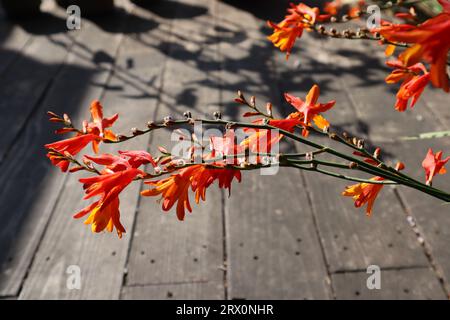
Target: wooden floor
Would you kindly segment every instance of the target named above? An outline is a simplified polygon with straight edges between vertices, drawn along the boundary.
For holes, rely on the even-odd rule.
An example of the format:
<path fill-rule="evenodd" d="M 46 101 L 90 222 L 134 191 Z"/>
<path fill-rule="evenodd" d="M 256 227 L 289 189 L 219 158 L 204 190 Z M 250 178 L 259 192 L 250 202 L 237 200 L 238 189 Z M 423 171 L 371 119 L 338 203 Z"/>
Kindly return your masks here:
<path fill-rule="evenodd" d="M 216 188 L 208 189 L 207 202 L 195 208 L 184 222 L 179 222 L 173 212 L 165 214 L 154 200 L 137 196 L 142 185 L 135 184 L 121 195 L 121 212 L 127 232 L 122 240 L 109 233 L 93 234 L 81 221 L 72 219 L 72 214 L 85 206 L 77 174 L 64 176 L 47 161 L 43 145 L 56 139 L 52 132 L 55 127 L 46 121 L 45 111 L 68 112 L 76 122 L 87 118 L 90 100 L 101 99 L 107 116 L 119 111 L 120 117 L 114 130 L 126 133 L 131 128 L 168 115 L 179 117 L 188 109 L 195 115 L 209 115 L 220 109 L 226 117 L 237 118 L 242 110 L 232 102 L 237 89 L 254 96 L 261 102 L 272 101 L 281 115 L 290 111 L 281 98 L 284 91 L 303 97 L 314 82 L 320 84 L 323 100 L 337 99 L 337 105 L 328 115 L 335 128 L 359 135 L 382 147 L 389 160 L 404 160 L 409 174 L 423 180 L 420 164 L 429 146 L 450 152 L 450 139 L 401 142 L 398 137 L 450 128 L 450 96 L 428 89 L 414 110 L 399 114 L 393 108 L 395 92 L 382 82 L 388 71 L 384 66 L 383 51 L 374 43 L 320 39 L 310 34 L 304 35 L 288 62 L 264 37 L 269 31 L 264 20 L 281 18 L 285 7 L 283 1 L 194 0 L 155 0 L 146 8 L 124 1 L 116 1 L 118 7 L 114 16 L 93 19 L 83 18 L 81 30 L 67 32 L 64 11 L 47 0 L 44 5 L 47 14 L 36 20 L 10 23 L 1 12 L 0 23 L 0 238 L 0 299 L 392 299 L 446 299 L 450 291 L 450 208 L 427 196 L 405 188 L 383 188 L 371 219 L 340 194 L 347 183 L 314 174 L 285 169 L 274 176 L 260 176 L 258 172 L 243 174 L 243 183 L 234 185 L 231 198 Z M 120 148 L 135 149 L 148 148 L 156 154 L 156 146 L 169 142 L 166 131 L 128 142 Z M 368 290 L 366 268 L 372 263 L 381 267 L 381 290 Z M 81 273 L 81 289 L 68 289 L 70 266 L 79 266 Z M 450 191 L 449 175 L 436 178 L 436 185 Z M 103 150 L 114 151 L 118 149 L 106 145 Z"/>

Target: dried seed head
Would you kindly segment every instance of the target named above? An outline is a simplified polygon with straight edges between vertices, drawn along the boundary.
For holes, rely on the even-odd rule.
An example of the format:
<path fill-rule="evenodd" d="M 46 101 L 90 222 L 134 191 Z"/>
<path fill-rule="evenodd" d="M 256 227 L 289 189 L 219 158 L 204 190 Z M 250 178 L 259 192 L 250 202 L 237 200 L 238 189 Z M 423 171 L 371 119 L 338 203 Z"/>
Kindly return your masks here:
<path fill-rule="evenodd" d="M 126 140 L 126 136 L 121 135 L 117 135 L 117 137 L 116 135 L 117 141 L 122 141 Z"/>
<path fill-rule="evenodd" d="M 256 97 L 254 96 L 253 95 L 250 99 L 250 105 L 253 107 L 257 106 L 256 105 Z"/>
<path fill-rule="evenodd" d="M 228 122 L 225 127 L 227 130 L 232 129 L 235 125 L 235 123 L 233 122 Z"/>
<path fill-rule="evenodd" d="M 357 147 L 361 149 L 364 148 L 365 140 L 363 139 L 359 139 L 357 143 Z"/>
<path fill-rule="evenodd" d="M 185 111 L 183 114 L 184 117 L 188 119 L 192 118 L 192 115 L 190 111 Z"/>
<path fill-rule="evenodd" d="M 354 162 L 350 162 L 349 164 L 349 168 L 352 169 L 356 169 L 358 166 L 358 164 Z"/>
<path fill-rule="evenodd" d="M 167 116 L 165 117 L 164 118 L 164 122 L 165 124 L 169 124 L 169 123 L 173 122 L 173 120 L 172 116 Z"/>
<path fill-rule="evenodd" d="M 63 116 L 65 123 L 68 123 L 66 124 L 71 125 L 72 122 L 71 121 L 70 117 L 66 114 L 63 115 Z"/>
<path fill-rule="evenodd" d="M 325 26 L 323 25 L 319 25 L 317 29 L 319 32 L 323 34 L 325 31 Z"/>
<path fill-rule="evenodd" d="M 335 23 L 337 20 L 337 18 L 333 16 L 330 18 L 330 22 Z"/>
<path fill-rule="evenodd" d="M 137 134 L 141 133 L 141 131 L 135 127 L 134 126 L 131 130 L 131 131 L 133 135 L 137 135 Z"/>
<path fill-rule="evenodd" d="M 149 121 L 148 123 L 147 121 L 147 127 L 151 129 L 155 127 L 155 123 L 153 121 Z"/>
<path fill-rule="evenodd" d="M 214 118 L 217 120 L 221 119 L 222 115 L 221 116 L 221 112 L 217 111 L 216 110 L 213 114 Z"/>
<path fill-rule="evenodd" d="M 348 21 L 349 17 L 348 15 L 343 15 L 341 19 L 341 20 L 345 22 Z"/>
<path fill-rule="evenodd" d="M 336 34 L 337 36 L 337 30 L 334 28 L 330 28 L 329 33 L 330 31 L 330 34 L 335 36 Z"/>
<path fill-rule="evenodd" d="M 243 100 L 245 100 L 243 93 L 239 90 L 237 92 L 238 97 Z"/>

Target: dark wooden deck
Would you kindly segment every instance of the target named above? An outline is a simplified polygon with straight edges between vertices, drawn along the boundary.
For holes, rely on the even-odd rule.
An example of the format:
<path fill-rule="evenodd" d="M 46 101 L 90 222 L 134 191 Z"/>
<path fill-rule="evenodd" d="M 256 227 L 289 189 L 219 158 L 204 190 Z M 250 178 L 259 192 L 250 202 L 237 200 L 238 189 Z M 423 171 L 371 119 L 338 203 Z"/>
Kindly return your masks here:
<path fill-rule="evenodd" d="M 140 184 L 134 185 L 121 195 L 121 211 L 127 232 L 122 241 L 110 233 L 94 234 L 71 215 L 84 207 L 77 175 L 63 175 L 46 160 L 43 145 L 54 140 L 53 126 L 46 121 L 45 111 L 68 112 L 77 121 L 87 117 L 90 100 L 101 99 L 107 114 L 120 113 L 116 131 L 125 132 L 134 126 L 143 126 L 147 120 L 167 116 L 180 117 L 185 110 L 208 115 L 219 109 L 228 117 L 237 117 L 241 110 L 232 102 L 237 89 L 255 95 L 259 101 L 272 101 L 282 115 L 289 109 L 281 100 L 281 93 L 287 91 L 302 97 L 314 82 L 320 84 L 323 100 L 337 99 L 337 106 L 328 114 L 335 127 L 366 137 L 374 144 L 381 146 L 392 161 L 399 158 L 405 162 L 410 173 L 421 179 L 423 174 L 420 165 L 429 145 L 450 152 L 449 139 L 403 142 L 397 138 L 423 132 L 448 129 L 450 122 L 449 96 L 429 89 L 413 111 L 400 114 L 393 109 L 394 93 L 382 82 L 385 75 L 383 52 L 372 43 L 318 39 L 307 33 L 288 62 L 265 38 L 267 18 L 277 19 L 283 15 L 284 4 L 272 5 L 258 1 L 167 0 L 154 1 L 147 9 L 125 1 L 116 1 L 118 8 L 114 16 L 94 19 L 83 18 L 81 31 L 67 32 L 63 10 L 45 1 L 46 16 L 35 20 L 12 24 L 2 14 L 0 18 L 0 247 L 0 299 L 200 299 L 360 299 L 447 299 L 450 287 L 450 208 L 423 194 L 404 188 L 384 188 L 370 220 L 347 199 L 339 196 L 346 183 L 317 175 L 285 169 L 275 176 L 261 176 L 256 172 L 243 175 L 243 183 L 234 185 L 230 199 L 214 187 L 207 191 L 208 202 L 196 207 L 184 222 L 178 222 L 173 212 L 164 214 L 154 199 L 139 199 Z M 151 151 L 168 139 L 162 132 L 127 143 L 127 149 L 150 147 Z M 366 269 L 371 263 L 382 267 L 381 290 L 368 290 Z M 81 290 L 69 290 L 66 285 L 69 265 L 78 265 L 81 271 Z M 450 190 L 449 177 L 436 178 L 436 185 Z M 105 150 L 118 150 L 106 145 Z"/>

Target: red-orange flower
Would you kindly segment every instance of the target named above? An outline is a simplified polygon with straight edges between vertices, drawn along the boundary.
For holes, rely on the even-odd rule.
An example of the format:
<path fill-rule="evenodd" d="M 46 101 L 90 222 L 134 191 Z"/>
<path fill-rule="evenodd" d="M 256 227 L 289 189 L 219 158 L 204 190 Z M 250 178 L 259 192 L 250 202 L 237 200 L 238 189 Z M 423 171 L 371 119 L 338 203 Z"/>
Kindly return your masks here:
<path fill-rule="evenodd" d="M 426 176 L 426 183 L 427 185 L 431 185 L 433 177 L 437 174 L 444 174 L 447 172 L 445 167 L 443 166 L 450 160 L 450 156 L 442 160 L 442 151 L 440 151 L 435 154 L 434 154 L 432 149 L 430 148 L 425 158 L 422 163 L 422 167 L 424 168 Z"/>
<path fill-rule="evenodd" d="M 114 114 L 111 118 L 103 118 L 103 108 L 98 100 L 94 100 L 91 104 L 90 108 L 90 112 L 92 117 L 92 122 L 83 121 L 83 128 L 85 132 L 90 133 L 97 135 L 101 139 L 97 139 L 93 141 L 93 149 L 95 153 L 98 153 L 98 148 L 99 144 L 102 139 L 112 140 L 116 140 L 116 136 L 111 130 L 105 129 L 112 126 L 114 122 L 118 119 L 118 113 Z"/>
<path fill-rule="evenodd" d="M 118 113 L 109 118 L 103 118 L 103 109 L 99 101 L 95 100 L 91 103 L 90 110 L 93 122 L 83 121 L 83 132 L 80 131 L 71 126 L 59 129 L 56 132 L 60 134 L 71 132 L 77 132 L 75 137 L 44 145 L 46 149 L 52 149 L 57 151 L 62 154 L 69 154 L 70 156 L 74 156 L 80 152 L 86 145 L 92 142 L 92 146 L 95 153 L 98 153 L 98 147 L 100 142 L 104 139 L 111 140 L 115 140 L 116 138 L 115 134 L 110 130 L 104 129 L 110 127 L 111 127 L 118 117 Z M 53 164 L 61 168 L 63 172 L 67 171 L 70 162 L 55 154 L 50 151 L 47 155 Z M 50 121 L 55 122 L 64 122 L 64 120 L 56 116 L 50 118 Z M 66 114 L 64 117 L 67 118 L 66 122 L 70 122 Z M 51 113 L 49 114 L 53 116 L 55 114 Z"/>
<path fill-rule="evenodd" d="M 120 221 L 119 202 L 118 196 L 123 189 L 131 183 L 136 176 L 143 172 L 138 169 L 131 168 L 122 171 L 81 179 L 79 181 L 84 184 L 83 187 L 86 191 L 86 195 L 83 199 L 88 199 L 94 196 L 100 195 L 100 199 L 85 208 L 78 213 L 74 215 L 74 218 L 80 218 L 90 213 L 89 217 L 85 220 L 84 224 L 92 224 L 91 228 L 93 232 L 100 232 L 105 229 L 112 233 L 114 226 L 120 239 L 126 231 Z"/>
<path fill-rule="evenodd" d="M 287 102 L 297 109 L 297 112 L 291 113 L 288 118 L 295 119 L 299 119 L 307 126 L 311 126 L 311 119 L 321 130 L 329 126 L 329 122 L 320 114 L 331 109 L 335 105 L 335 100 L 330 101 L 324 104 L 317 102 L 320 94 L 320 90 L 318 86 L 314 85 L 310 90 L 306 97 L 306 102 L 299 98 L 291 95 L 287 93 L 284 95 Z M 308 129 L 303 129 L 303 135 L 306 136 L 308 135 Z"/>
<path fill-rule="evenodd" d="M 333 0 L 335 1 L 327 2 L 326 2 L 323 10 L 327 13 L 334 16 L 337 15 L 342 6 L 342 4 L 341 0 Z"/>
<path fill-rule="evenodd" d="M 263 129 L 257 129 L 249 128 L 244 130 L 247 132 L 254 132 L 241 142 L 240 146 L 250 149 L 250 151 L 257 153 L 270 153 L 273 145 L 277 143 L 282 139 L 283 136 L 284 135 L 275 130 Z M 288 118 L 284 119 L 270 119 L 267 123 L 271 126 L 290 132 L 293 132 L 296 126 L 302 124 L 301 120 L 294 118 Z M 263 124 L 265 120 L 261 119 L 256 120 L 252 122 L 255 124 Z"/>
<path fill-rule="evenodd" d="M 95 196 L 100 196 L 99 200 L 93 203 L 74 215 L 75 218 L 80 218 L 90 213 L 84 224 L 92 224 L 92 232 L 101 232 L 106 228 L 110 233 L 115 226 L 119 239 L 126 230 L 120 222 L 119 197 L 120 192 L 130 184 L 136 176 L 143 174 L 145 173 L 138 169 L 139 166 L 150 163 L 155 166 L 155 162 L 150 154 L 145 151 L 119 151 L 120 156 L 108 154 L 104 154 L 97 157 L 85 156 L 85 158 L 98 164 L 104 165 L 106 169 L 102 171 L 101 175 L 78 180 L 85 185 L 82 186 L 86 191 L 85 200 Z"/>
<path fill-rule="evenodd" d="M 410 108 L 414 106 L 428 83 L 430 79 L 430 75 L 422 63 L 417 63 L 409 67 L 404 66 L 402 62 L 398 60 L 393 61 L 388 61 L 387 65 L 396 69 L 385 79 L 386 83 L 395 83 L 401 81 L 403 81 L 397 94 L 397 100 L 395 105 L 395 109 L 401 112 L 405 111 L 407 107 L 409 99 L 411 99 Z"/>
<path fill-rule="evenodd" d="M 119 151 L 120 156 L 109 154 L 103 154 L 99 156 L 95 157 L 86 155 L 84 157 L 89 160 L 101 165 L 104 165 L 107 170 L 106 172 L 116 172 L 124 170 L 131 168 L 137 168 L 143 165 L 151 163 L 153 167 L 156 167 L 156 164 L 153 158 L 148 152 L 144 151 Z"/>
<path fill-rule="evenodd" d="M 369 217 L 372 213 L 372 209 L 376 198 L 379 193 L 383 187 L 383 184 L 358 183 L 354 185 L 348 186 L 342 195 L 347 196 L 352 196 L 355 202 L 355 207 L 360 207 L 367 204 L 366 212 Z M 384 179 L 380 177 L 374 177 L 369 180 L 378 181 L 383 181 Z"/>
<path fill-rule="evenodd" d="M 177 203 L 176 210 L 178 219 L 183 220 L 185 216 L 185 210 L 193 212 L 189 201 L 189 188 L 195 193 L 195 200 L 198 204 L 200 199 L 205 200 L 206 190 L 215 180 L 218 180 L 220 188 L 226 188 L 231 190 L 231 182 L 235 177 L 239 182 L 241 179 L 241 174 L 239 170 L 229 169 L 208 169 L 205 165 L 199 164 L 181 169 L 167 178 L 156 181 L 149 181 L 144 183 L 154 187 L 153 189 L 145 190 L 140 193 L 144 196 L 152 196 L 161 195 L 163 200 L 162 205 L 162 209 L 166 211 L 170 210 L 176 202 Z"/>
<path fill-rule="evenodd" d="M 434 86 L 441 88 L 448 93 L 449 85 L 448 76 L 446 71 L 447 61 L 447 56 L 450 49 L 450 6 L 448 0 L 439 0 L 445 11 L 417 26 L 405 24 L 392 24 L 388 23 L 378 28 L 374 29 L 374 32 L 378 32 L 389 41 L 398 42 L 409 43 L 414 45 L 400 54 L 399 58 L 404 62 L 406 66 L 411 66 L 419 62 L 423 59 L 431 64 L 430 75 L 431 81 Z"/>
<path fill-rule="evenodd" d="M 302 3 L 297 5 L 291 4 L 291 8 L 287 9 L 288 13 L 284 20 L 277 24 L 270 21 L 267 22 L 269 26 L 274 29 L 273 34 L 267 38 L 283 52 L 286 52 L 286 58 L 288 58 L 296 39 L 301 37 L 304 29 L 309 29 L 314 25 L 316 21 L 324 21 L 329 15 L 320 15 L 318 7 L 312 8 Z"/>
<path fill-rule="evenodd" d="M 47 154 L 47 156 L 51 161 L 53 165 L 57 166 L 64 172 L 66 172 L 70 164 L 70 162 L 62 157 L 51 152 L 52 149 L 58 152 L 63 155 L 67 155 L 74 156 L 80 152 L 85 146 L 96 139 L 96 135 L 90 134 L 85 134 L 87 135 L 82 135 L 48 144 L 46 144 L 44 148 L 51 149 Z"/>
<path fill-rule="evenodd" d="M 374 203 L 379 193 L 384 185 L 380 184 L 368 183 L 364 182 L 348 186 L 345 190 L 341 195 L 353 197 L 355 207 L 359 208 L 364 205 L 367 204 L 366 212 L 367 216 L 371 216 Z M 396 170 L 400 170 L 404 169 L 404 164 L 400 162 L 396 165 Z M 377 176 L 370 179 L 371 180 L 380 182 L 386 179 Z"/>

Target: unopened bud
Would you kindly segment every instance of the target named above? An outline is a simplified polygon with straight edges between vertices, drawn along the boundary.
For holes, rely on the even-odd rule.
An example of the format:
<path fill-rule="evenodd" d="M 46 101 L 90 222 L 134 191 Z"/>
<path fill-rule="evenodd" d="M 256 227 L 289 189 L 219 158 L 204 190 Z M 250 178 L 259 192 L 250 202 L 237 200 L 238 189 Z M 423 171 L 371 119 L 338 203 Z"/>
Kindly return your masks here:
<path fill-rule="evenodd" d="M 187 111 L 183 113 L 183 116 L 188 119 L 192 118 L 192 115 L 190 111 Z"/>
<path fill-rule="evenodd" d="M 221 119 L 222 115 L 221 116 L 221 112 L 217 111 L 216 110 L 213 114 L 214 118 L 217 120 Z"/>
<path fill-rule="evenodd" d="M 363 139 L 359 139 L 357 142 L 357 147 L 361 149 L 364 148 L 365 140 Z"/>
<path fill-rule="evenodd" d="M 167 116 L 163 118 L 164 122 L 166 125 L 172 122 L 173 120 L 172 116 Z"/>
<path fill-rule="evenodd" d="M 354 162 L 350 162 L 349 167 L 351 169 L 356 169 L 358 166 L 358 164 Z"/>
<path fill-rule="evenodd" d="M 71 124 L 71 120 L 69 116 L 66 114 L 64 114 L 63 117 L 65 122 L 70 125 Z"/>
<path fill-rule="evenodd" d="M 272 103 L 268 102 L 266 105 L 266 111 L 269 116 L 272 116 Z"/>

